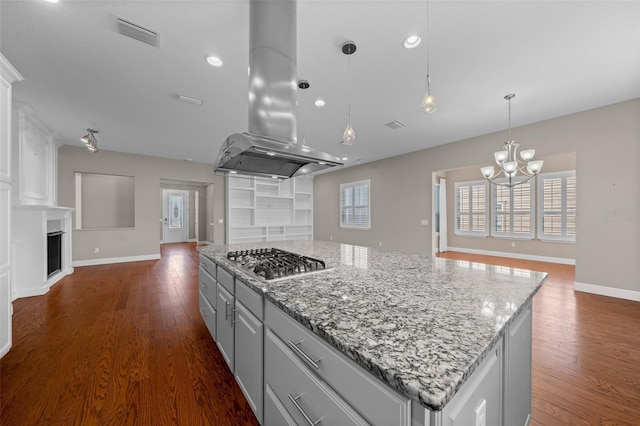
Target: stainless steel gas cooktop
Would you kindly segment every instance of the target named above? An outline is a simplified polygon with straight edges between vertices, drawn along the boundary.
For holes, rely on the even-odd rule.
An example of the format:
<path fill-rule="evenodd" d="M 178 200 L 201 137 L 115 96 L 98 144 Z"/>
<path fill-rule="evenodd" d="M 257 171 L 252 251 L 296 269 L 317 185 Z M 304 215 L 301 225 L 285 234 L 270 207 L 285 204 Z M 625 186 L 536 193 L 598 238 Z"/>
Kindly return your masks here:
<path fill-rule="evenodd" d="M 293 253 L 284 250 L 273 248 L 236 251 L 227 252 L 227 258 L 235 263 L 237 266 L 253 273 L 259 277 L 267 281 L 273 281 L 290 278 L 317 272 L 329 270 L 324 261 Z"/>

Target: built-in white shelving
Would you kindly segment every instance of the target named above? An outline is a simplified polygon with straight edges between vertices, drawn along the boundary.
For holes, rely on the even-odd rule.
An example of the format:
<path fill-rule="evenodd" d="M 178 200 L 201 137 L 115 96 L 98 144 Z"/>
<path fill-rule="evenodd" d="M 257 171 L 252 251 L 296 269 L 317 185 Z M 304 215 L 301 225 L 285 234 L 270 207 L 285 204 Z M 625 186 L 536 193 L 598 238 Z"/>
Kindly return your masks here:
<path fill-rule="evenodd" d="M 238 176 L 229 176 L 227 180 L 227 235 L 229 244 L 240 243 L 291 240 L 313 240 L 313 177 L 299 177 L 279 182 L 252 177 Z"/>

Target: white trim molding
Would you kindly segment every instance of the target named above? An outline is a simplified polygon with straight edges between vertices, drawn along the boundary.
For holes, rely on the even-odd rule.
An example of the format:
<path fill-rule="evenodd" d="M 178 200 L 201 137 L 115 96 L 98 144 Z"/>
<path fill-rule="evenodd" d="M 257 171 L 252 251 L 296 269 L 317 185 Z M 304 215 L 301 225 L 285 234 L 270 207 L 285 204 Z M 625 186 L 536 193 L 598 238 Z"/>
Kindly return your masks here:
<path fill-rule="evenodd" d="M 476 254 L 511 258 L 516 259 L 537 261 L 544 262 L 564 264 L 571 265 L 575 265 L 575 259 L 554 257 L 533 255 L 517 253 L 494 251 L 454 247 L 449 247 L 447 251 L 453 251 L 472 254 Z"/>
<path fill-rule="evenodd" d="M 72 266 L 76 267 L 87 266 L 91 266 L 109 264 L 121 263 L 142 261 L 153 260 L 157 260 L 161 258 L 161 254 L 154 254 L 150 255 L 143 255 L 122 257 L 110 258 L 88 259 L 89 260 L 73 261 Z"/>
<path fill-rule="evenodd" d="M 582 292 L 623 299 L 634 301 L 640 301 L 640 291 L 622 289 L 618 288 L 592 284 L 582 283 L 576 281 L 574 284 L 574 290 Z"/>

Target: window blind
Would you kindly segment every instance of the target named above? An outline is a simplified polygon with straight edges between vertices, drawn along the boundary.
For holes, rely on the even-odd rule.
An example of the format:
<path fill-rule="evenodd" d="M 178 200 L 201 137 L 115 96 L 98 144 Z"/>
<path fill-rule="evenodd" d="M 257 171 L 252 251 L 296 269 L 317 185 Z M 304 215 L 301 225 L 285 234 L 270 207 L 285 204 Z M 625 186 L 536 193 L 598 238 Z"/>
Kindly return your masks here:
<path fill-rule="evenodd" d="M 340 184 L 340 226 L 343 228 L 349 228 L 370 229 L 370 184 L 370 180 L 364 180 L 362 181 Z"/>

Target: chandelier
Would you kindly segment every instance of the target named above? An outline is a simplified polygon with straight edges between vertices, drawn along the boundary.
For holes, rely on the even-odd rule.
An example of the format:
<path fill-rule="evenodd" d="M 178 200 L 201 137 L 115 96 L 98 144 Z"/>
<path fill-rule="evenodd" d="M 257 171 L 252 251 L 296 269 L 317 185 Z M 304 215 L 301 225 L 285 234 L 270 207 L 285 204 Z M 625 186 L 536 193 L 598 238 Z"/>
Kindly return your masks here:
<path fill-rule="evenodd" d="M 503 150 L 494 153 L 494 158 L 500 169 L 496 174 L 494 166 L 481 167 L 481 174 L 490 182 L 496 185 L 512 188 L 520 184 L 527 182 L 537 175 L 541 170 L 544 162 L 540 160 L 533 160 L 535 153 L 535 149 L 528 149 L 520 152 L 520 158 L 518 158 L 518 150 L 519 146 L 513 139 L 511 133 L 511 101 L 515 96 L 515 94 L 508 94 L 503 98 L 509 102 L 509 139 L 504 145 Z M 503 182 L 502 178 L 507 178 Z"/>

